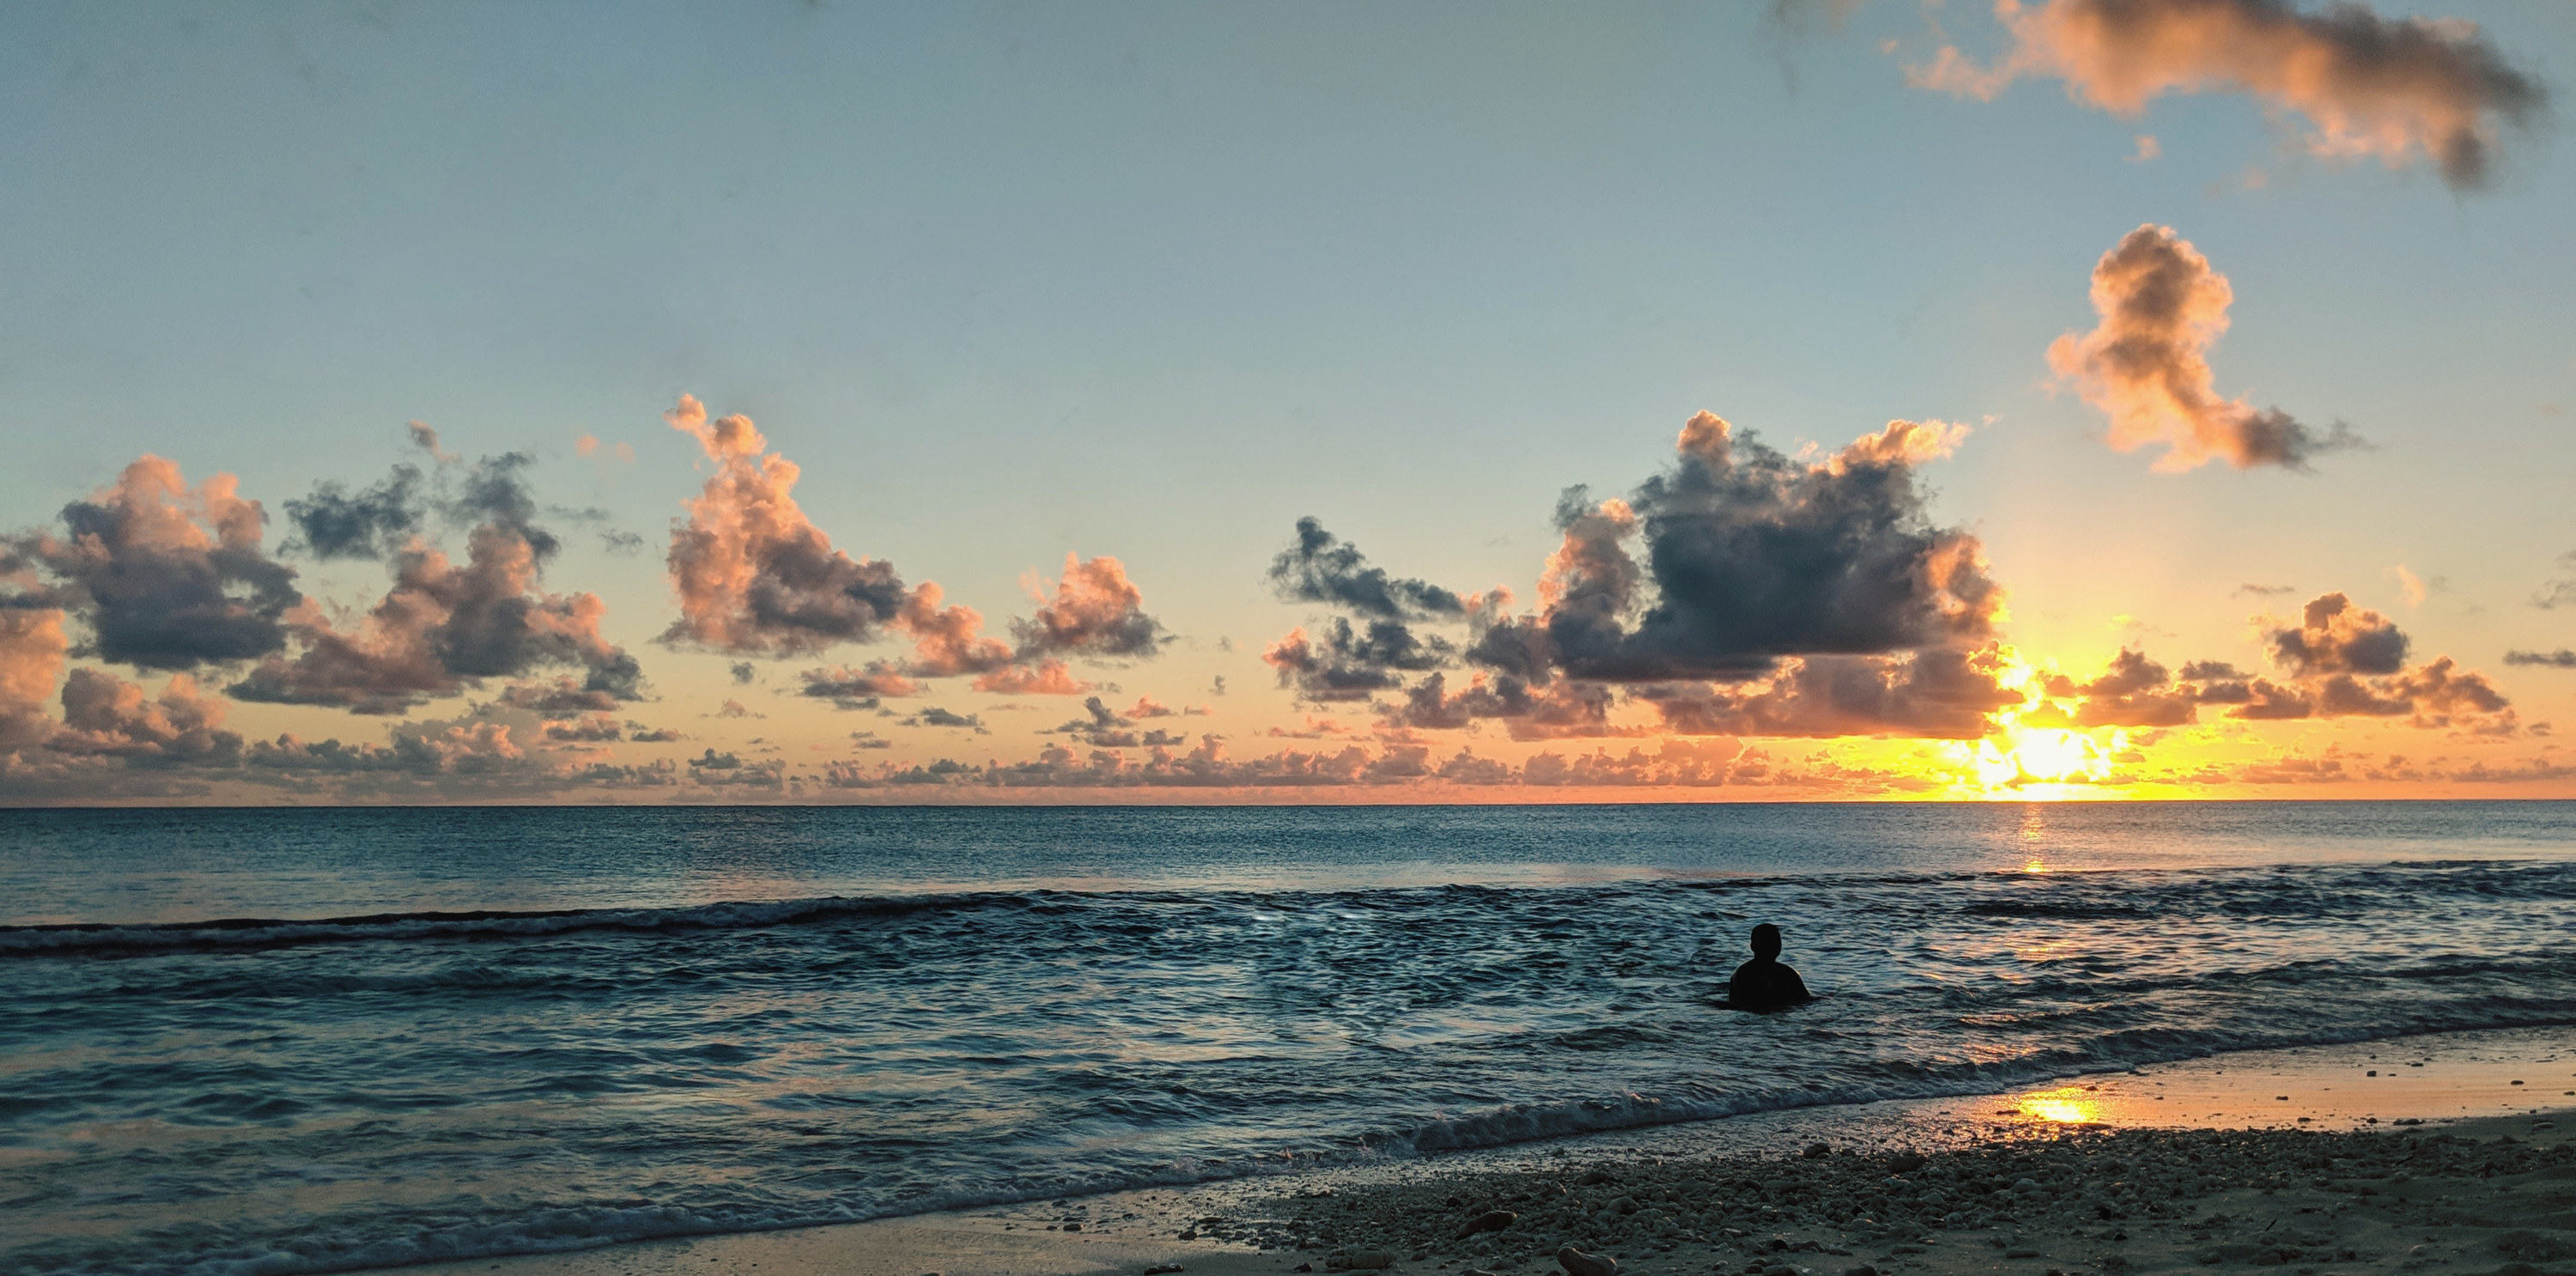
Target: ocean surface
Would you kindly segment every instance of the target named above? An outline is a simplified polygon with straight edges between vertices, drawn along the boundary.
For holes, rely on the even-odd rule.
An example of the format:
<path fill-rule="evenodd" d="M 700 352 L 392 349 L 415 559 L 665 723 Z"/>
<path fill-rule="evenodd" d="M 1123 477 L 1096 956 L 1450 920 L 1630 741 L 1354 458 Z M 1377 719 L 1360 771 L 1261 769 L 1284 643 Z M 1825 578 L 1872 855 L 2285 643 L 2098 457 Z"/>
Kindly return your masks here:
<path fill-rule="evenodd" d="M 2576 1020 L 2576 803 L 2282 804 L 1223 809 L 0 811 L 0 1270 L 22 1273 L 290 1273 L 837 1220 L 1454 1149 L 1788 1107 L 1996 1090 L 2055 1074 L 2243 1049 Z M 1781 1016 L 1738 1015 L 1712 1006 L 1756 921 L 1778 922 L 1818 1002 Z"/>

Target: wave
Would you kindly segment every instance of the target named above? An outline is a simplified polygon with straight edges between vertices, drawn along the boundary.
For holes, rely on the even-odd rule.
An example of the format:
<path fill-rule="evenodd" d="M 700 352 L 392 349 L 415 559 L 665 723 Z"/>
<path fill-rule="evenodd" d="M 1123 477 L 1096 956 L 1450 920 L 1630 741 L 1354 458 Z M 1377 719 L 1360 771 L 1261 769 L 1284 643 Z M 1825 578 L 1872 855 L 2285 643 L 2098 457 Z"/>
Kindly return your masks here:
<path fill-rule="evenodd" d="M 841 1200 L 797 1206 L 744 1204 L 691 1207 L 636 1205 L 558 1206 L 501 1219 L 420 1215 L 393 1219 L 393 1235 L 381 1234 L 387 1218 L 370 1217 L 376 1235 L 336 1235 L 326 1230 L 263 1243 L 198 1245 L 192 1254 L 156 1262 L 133 1255 L 18 1255 L 37 1260 L 29 1270 L 66 1276 L 149 1273 L 153 1276 L 315 1276 L 415 1264 L 578 1251 L 634 1241 L 748 1233 L 858 1222 L 1130 1190 L 1299 1174 L 1365 1164 L 1772 1113 L 1997 1094 L 2075 1075 L 2238 1053 L 2397 1040 L 2475 1030 L 2576 1026 L 2576 1012 L 2538 1015 L 2457 1016 L 2458 1021 L 2401 1033 L 2370 1029 L 2282 1034 L 2115 1033 L 2083 1049 L 2042 1052 L 2016 1061 L 1937 1068 L 1890 1061 L 1883 1076 L 1841 1085 L 1661 1097 L 1634 1093 L 1567 1102 L 1506 1104 L 1396 1130 L 1360 1134 L 1333 1147 L 1297 1155 L 1199 1159 L 1186 1156 L 1148 1166 L 987 1185 L 957 1184 L 892 1200 Z"/>
<path fill-rule="evenodd" d="M 525 938 L 586 931 L 673 932 L 754 929 L 872 917 L 901 917 L 924 912 L 1035 907 L 1040 901 L 1028 895 L 1002 892 L 906 897 L 831 897 L 769 902 L 736 901 L 675 908 L 623 908 L 516 911 L 500 910 L 402 912 L 308 919 L 241 918 L 150 924 L 80 923 L 0 926 L 0 957 L 137 954 L 181 950 L 245 949 L 383 940 Z"/>

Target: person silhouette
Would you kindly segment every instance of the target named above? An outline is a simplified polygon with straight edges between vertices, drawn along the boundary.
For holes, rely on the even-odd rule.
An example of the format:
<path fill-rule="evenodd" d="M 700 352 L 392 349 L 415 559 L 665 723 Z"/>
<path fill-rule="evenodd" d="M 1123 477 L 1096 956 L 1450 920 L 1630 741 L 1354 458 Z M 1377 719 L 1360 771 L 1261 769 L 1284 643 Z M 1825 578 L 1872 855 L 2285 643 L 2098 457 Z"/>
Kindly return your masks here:
<path fill-rule="evenodd" d="M 1732 1008 L 1757 1011 L 1781 1009 L 1813 1000 L 1797 971 L 1777 960 L 1783 945 L 1781 929 L 1765 922 L 1752 929 L 1750 945 L 1755 958 L 1737 967 L 1729 982 L 1729 1004 Z"/>

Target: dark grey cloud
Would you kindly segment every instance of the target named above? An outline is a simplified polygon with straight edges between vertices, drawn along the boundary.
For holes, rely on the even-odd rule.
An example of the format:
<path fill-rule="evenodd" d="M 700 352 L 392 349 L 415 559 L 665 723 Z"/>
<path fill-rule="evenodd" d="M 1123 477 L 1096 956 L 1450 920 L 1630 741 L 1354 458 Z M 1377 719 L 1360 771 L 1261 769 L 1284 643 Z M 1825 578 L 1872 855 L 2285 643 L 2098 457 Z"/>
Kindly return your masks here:
<path fill-rule="evenodd" d="M 2354 605 L 2344 593 L 2320 595 L 2305 606 L 2300 625 L 2276 627 L 2265 634 L 2275 660 L 2296 675 L 2347 673 L 2370 675 L 2396 674 L 2404 667 L 2410 642 L 2389 617 Z"/>
<path fill-rule="evenodd" d="M 1381 568 L 1369 564 L 1356 545 L 1340 541 L 1313 516 L 1298 519 L 1295 542 L 1276 556 L 1267 576 L 1284 601 L 1316 603 L 1343 609 L 1362 617 L 1390 620 L 1415 619 L 1463 619 L 1466 601 L 1452 591 L 1418 579 L 1392 577 Z"/>
<path fill-rule="evenodd" d="M 62 535 L 44 531 L 7 538 L 8 554 L 25 570 L 40 571 L 46 583 L 12 589 L 11 606 L 63 607 L 86 623 L 88 637 L 73 653 L 145 669 L 176 670 L 255 659 L 279 651 L 287 644 L 286 614 L 303 599 L 293 570 L 268 558 L 261 544 L 266 516 L 258 503 L 238 497 L 233 477 L 220 474 L 192 490 L 174 462 L 147 455 L 126 467 L 115 483 L 89 499 L 68 503 L 61 512 Z"/>
<path fill-rule="evenodd" d="M 1636 695 L 1660 711 L 1667 729 L 1680 734 L 1771 737 L 1895 736 L 1913 738 L 1977 739 L 1993 731 L 1992 713 L 2024 702 L 2025 694 L 2003 684 L 2001 652 L 1991 646 L 1970 651 L 1939 647 L 1892 656 L 1802 656 L 1765 682 L 1738 687 L 1692 682 L 1645 686 Z"/>
<path fill-rule="evenodd" d="M 2407 718 L 2420 728 L 2459 727 L 2478 734 L 2503 735 L 2518 729 L 2507 699 L 2480 673 L 2462 669 L 2447 655 L 2411 669 L 2406 662 L 2411 641 L 2388 616 L 2355 604 L 2343 593 L 2328 593 L 2307 603 L 2297 624 L 2273 624 L 2262 635 L 2277 675 L 2257 675 L 2220 661 L 2188 661 L 2176 677 L 2138 651 L 2124 651 L 2105 675 L 2084 685 L 2059 677 L 2046 688 L 2052 698 L 2080 700 L 2074 718 L 2077 725 L 2177 726 L 2195 722 L 2197 706 L 2222 706 L 2229 718 L 2256 722 L 2348 717 Z"/>
<path fill-rule="evenodd" d="M 400 464 L 385 479 L 352 495 L 337 481 L 319 482 L 308 497 L 286 501 L 285 510 L 296 531 L 280 548 L 283 553 L 306 553 L 323 560 L 347 558 L 380 559 L 392 556 L 426 530 L 427 498 L 423 473 L 416 465 Z"/>
<path fill-rule="evenodd" d="M 2510 666 L 2542 667 L 2568 669 L 2576 669 L 2576 650 L 2562 648 L 2553 652 L 2516 650 L 2507 652 L 2502 661 Z"/>
<path fill-rule="evenodd" d="M 1819 463 L 1799 463 L 1704 412 L 1684 428 L 1674 467 L 1642 484 L 1627 501 L 1593 502 L 1582 488 L 1569 489 L 1557 510 L 1564 542 L 1550 562 L 1541 613 L 1490 625 L 1471 652 L 1500 671 L 1525 672 L 1541 661 L 1578 678 L 1635 684 L 1686 679 L 1738 680 L 1766 672 L 1785 656 L 1884 654 L 1982 640 L 2002 602 L 2002 590 L 1985 574 L 1978 541 L 1966 531 L 1935 526 L 1914 464 L 1948 452 L 1963 431 L 1899 421 Z M 1631 537 L 1643 542 L 1642 565 L 1625 547 Z"/>
<path fill-rule="evenodd" d="M 969 714 L 961 715 L 936 706 L 928 706 L 903 719 L 902 726 L 925 726 L 970 729 L 980 734 L 988 732 L 978 715 Z"/>
<path fill-rule="evenodd" d="M 1448 692 L 1446 673 L 1433 672 L 1405 690 L 1402 697 L 1382 707 L 1382 717 L 1388 726 L 1411 730 L 1459 729 L 1485 721 L 1501 722 L 1517 740 L 1585 738 L 1631 733 L 1613 729 L 1607 718 L 1617 693 L 1608 685 L 1561 678 L 1538 684 L 1515 675 L 1479 676 L 1455 693 Z"/>
<path fill-rule="evenodd" d="M 599 632 L 605 605 L 593 594 L 550 595 L 539 587 L 540 573 L 561 542 L 534 521 L 539 508 L 527 480 L 528 453 L 485 458 L 462 470 L 453 493 L 426 498 L 443 519 L 472 522 L 462 565 L 414 535 L 391 556 L 394 584 L 356 628 L 344 630 L 311 608 L 292 620 L 295 655 L 270 655 L 227 690 L 237 699 L 332 706 L 368 714 L 400 714 L 428 700 L 473 688 L 489 677 L 520 677 L 548 667 L 581 669 L 580 688 L 505 692 L 532 706 L 545 696 L 557 711 L 573 707 L 568 698 L 579 694 L 587 710 L 642 697 L 641 663 Z"/>
<path fill-rule="evenodd" d="M 1405 622 L 1385 619 L 1369 620 L 1364 628 L 1354 626 L 1347 617 L 1334 617 L 1311 636 L 1301 626 L 1264 651 L 1263 660 L 1277 672 L 1281 686 L 1293 688 L 1303 700 L 1325 703 L 1363 700 L 1403 686 L 1403 674 L 1433 670 L 1451 662 L 1458 655 L 1455 645 L 1438 635 L 1422 636 Z"/>
<path fill-rule="evenodd" d="M 1140 699 L 1138 705 L 1124 712 L 1113 709 L 1100 696 L 1090 696 L 1084 702 L 1085 716 L 1068 721 L 1055 729 L 1056 733 L 1074 736 L 1095 748 L 1149 748 L 1181 746 L 1187 743 L 1186 737 L 1161 729 L 1139 730 L 1139 719 L 1172 716 L 1174 712 L 1147 699 Z"/>

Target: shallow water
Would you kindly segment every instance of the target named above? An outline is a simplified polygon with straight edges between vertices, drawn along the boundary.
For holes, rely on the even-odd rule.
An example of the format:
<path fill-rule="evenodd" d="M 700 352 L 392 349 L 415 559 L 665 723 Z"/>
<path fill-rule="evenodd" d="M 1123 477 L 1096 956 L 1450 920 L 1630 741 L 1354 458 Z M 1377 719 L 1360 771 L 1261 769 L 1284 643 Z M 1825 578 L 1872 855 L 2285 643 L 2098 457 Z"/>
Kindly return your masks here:
<path fill-rule="evenodd" d="M 2576 1020 L 2576 803 L 1073 810 L 559 810 L 279 812 L 14 812 L 0 815 L 0 1082 L 0 1268 L 41 1272 L 311 1271 L 901 1212 L 1800 1106 L 1997 1089 L 2060 1073 L 2236 1049 Z M 1783 1016 L 1737 1016 L 1710 1006 L 1755 920 L 1778 921 L 1820 1003 Z"/>

